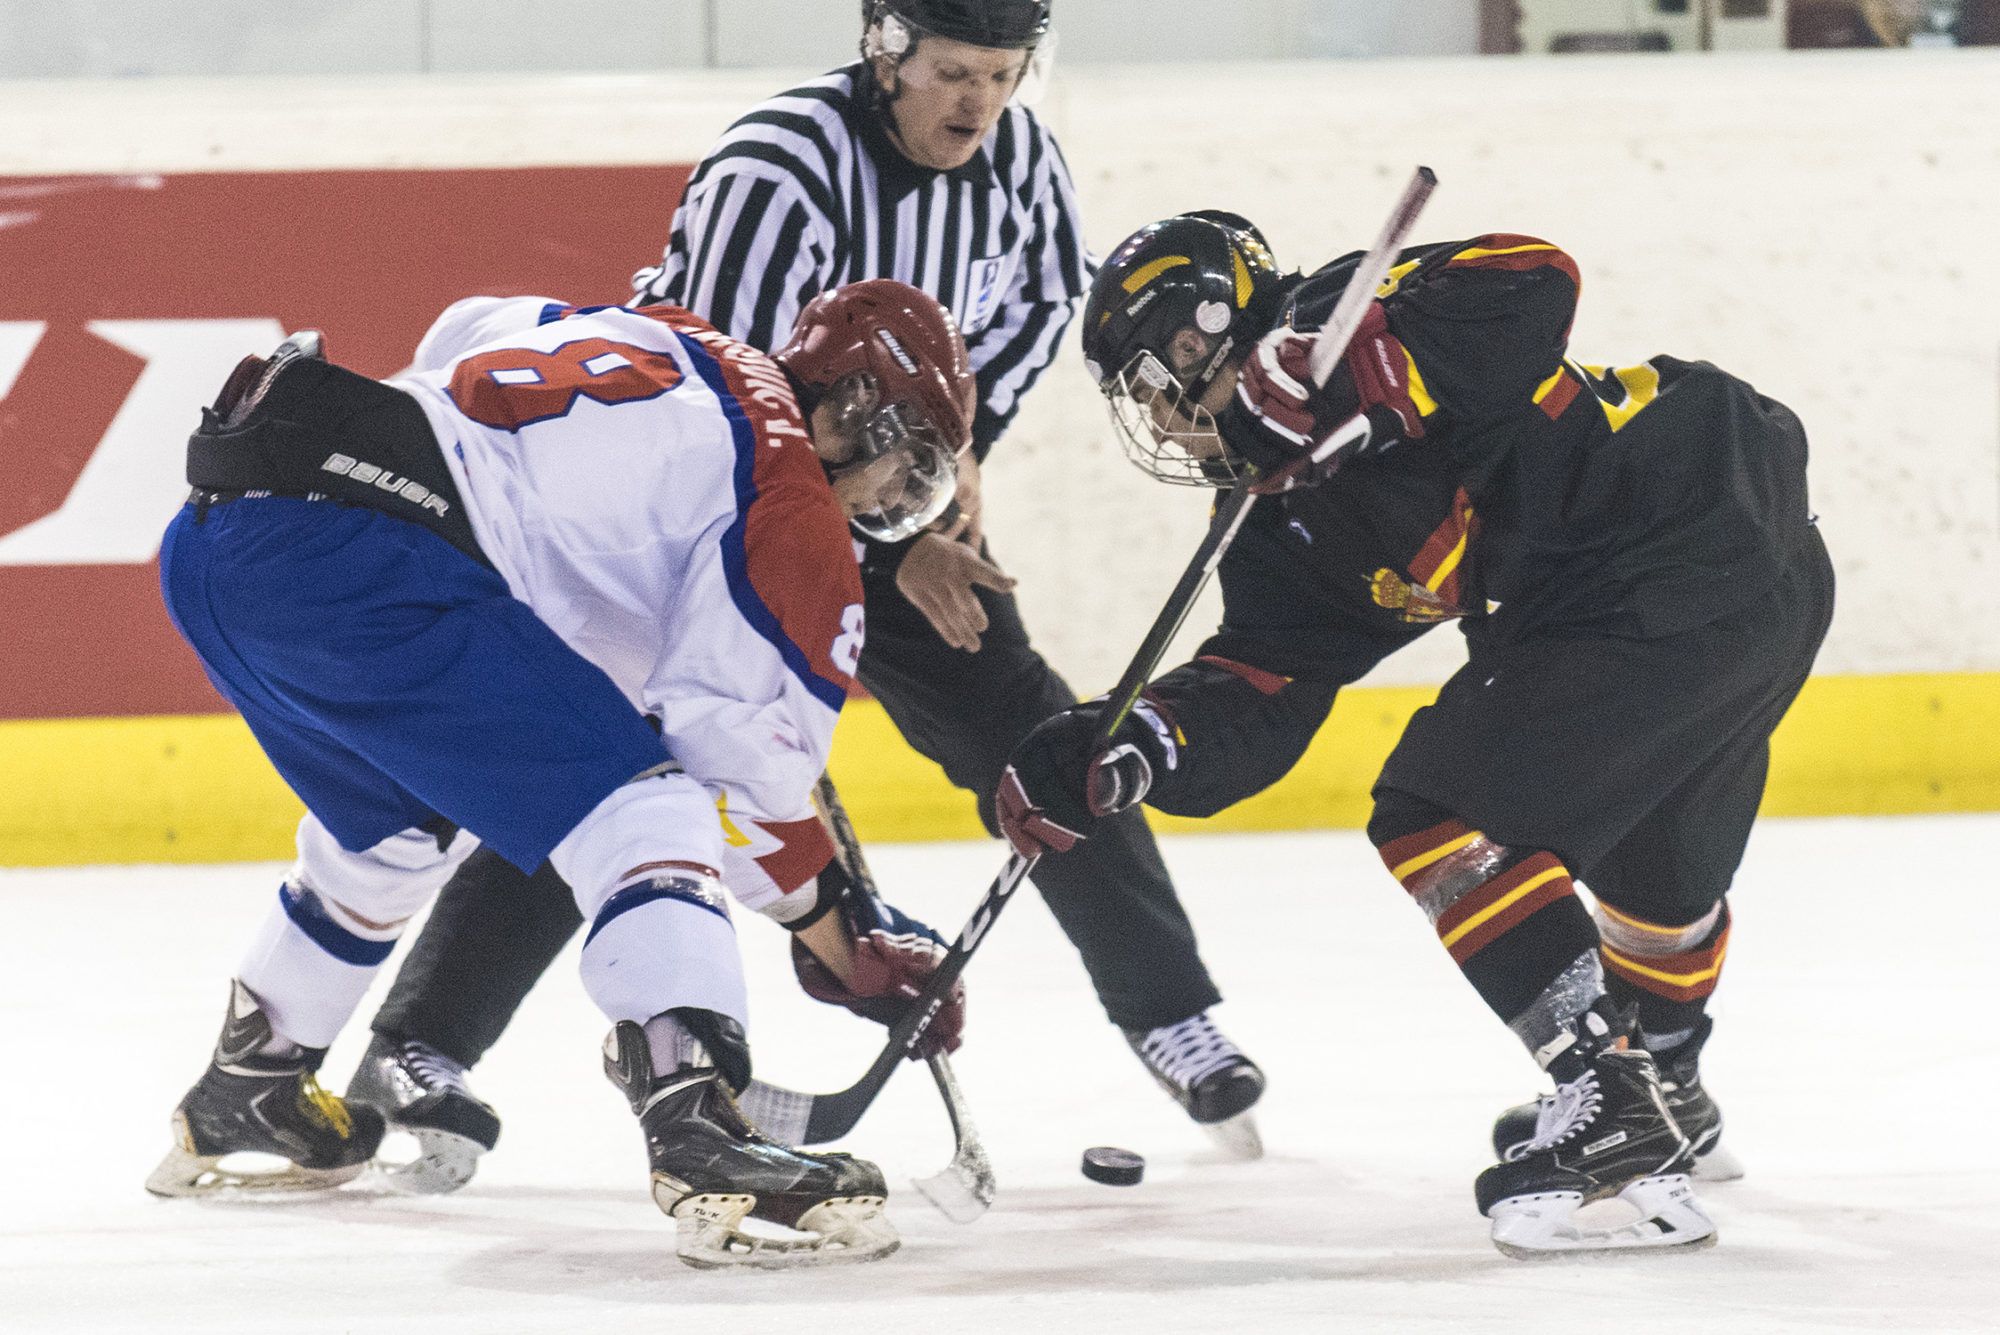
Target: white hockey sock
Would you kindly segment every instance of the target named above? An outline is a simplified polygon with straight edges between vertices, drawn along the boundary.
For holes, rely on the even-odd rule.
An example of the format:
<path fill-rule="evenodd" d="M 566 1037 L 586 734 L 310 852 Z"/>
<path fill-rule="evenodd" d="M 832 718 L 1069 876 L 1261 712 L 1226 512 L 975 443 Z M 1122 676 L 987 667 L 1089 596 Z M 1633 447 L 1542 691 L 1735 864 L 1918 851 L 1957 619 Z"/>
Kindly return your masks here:
<path fill-rule="evenodd" d="M 581 973 L 586 990 L 608 1019 L 644 1024 L 674 1009 L 689 1007 L 713 1011 L 747 1025 L 747 994 L 733 927 L 719 881 L 685 875 L 649 875 L 627 884 L 605 899 L 593 916 L 582 954 Z"/>
<path fill-rule="evenodd" d="M 408 829 L 361 851 L 346 850 L 310 812 L 301 821 L 297 834 L 298 860 L 280 888 L 279 903 L 267 917 L 236 976 L 258 996 L 276 1034 L 306 1048 L 327 1048 L 353 1013 L 378 968 L 387 959 L 409 920 L 449 877 L 476 842 L 462 833 L 441 849 L 433 832 Z"/>
<path fill-rule="evenodd" d="M 327 1048 L 351 1016 L 380 966 L 387 959 L 404 927 L 400 922 L 387 927 L 364 923 L 314 891 L 287 880 L 235 975 L 260 999 L 276 1038 L 309 1048 Z"/>
<path fill-rule="evenodd" d="M 552 851 L 549 860 L 571 886 L 589 927 L 580 964 L 584 987 L 609 1020 L 642 1024 L 678 1007 L 700 1008 L 747 1023 L 747 993 L 725 893 L 715 868 L 722 862 L 722 834 L 712 797 L 687 775 L 668 771 L 633 782 L 611 794 Z"/>

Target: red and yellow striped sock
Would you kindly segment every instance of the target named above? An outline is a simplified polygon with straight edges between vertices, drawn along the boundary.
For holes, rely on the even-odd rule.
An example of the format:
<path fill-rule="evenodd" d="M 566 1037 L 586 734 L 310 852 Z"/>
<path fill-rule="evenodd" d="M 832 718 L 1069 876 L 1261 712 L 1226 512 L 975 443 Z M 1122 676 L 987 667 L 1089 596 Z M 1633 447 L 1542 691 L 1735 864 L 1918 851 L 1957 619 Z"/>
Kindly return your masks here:
<path fill-rule="evenodd" d="M 1432 923 L 1443 945 L 1488 1005 L 1536 1051 L 1564 1029 L 1604 991 L 1595 928 L 1562 861 L 1550 851 L 1508 848 L 1454 819 L 1379 844 L 1383 861 Z"/>
<path fill-rule="evenodd" d="M 1648 1036 L 1673 1036 L 1696 1026 L 1718 982 L 1727 953 L 1732 918 L 1725 900 L 1719 901 L 1706 913 L 1689 923 L 1659 923 L 1599 900 L 1597 916 L 1608 988 L 1620 1006 L 1637 1005 L 1641 1028 Z"/>

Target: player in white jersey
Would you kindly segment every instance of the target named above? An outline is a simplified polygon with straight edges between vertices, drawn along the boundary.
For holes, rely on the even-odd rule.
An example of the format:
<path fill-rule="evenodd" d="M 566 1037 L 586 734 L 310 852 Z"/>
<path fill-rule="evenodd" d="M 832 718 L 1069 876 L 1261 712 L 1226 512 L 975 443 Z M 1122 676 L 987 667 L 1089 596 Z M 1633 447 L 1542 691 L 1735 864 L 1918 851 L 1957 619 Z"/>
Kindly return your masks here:
<path fill-rule="evenodd" d="M 970 428 L 974 383 L 952 318 L 933 299 L 900 284 L 874 281 L 830 292 L 803 312 L 790 345 L 768 357 L 675 307 L 575 309 L 536 298 L 461 301 L 426 334 L 414 370 L 384 385 L 326 363 L 310 334 L 238 369 L 188 447 L 192 496 L 163 542 L 162 584 L 173 619 L 306 807 L 296 863 L 237 975 L 215 1059 L 175 1112 L 176 1145 L 147 1183 L 158 1194 L 330 1188 L 357 1176 L 382 1138 L 381 1114 L 321 1091 L 313 1073 L 405 925 L 478 840 L 524 871 L 549 861 L 572 887 L 589 928 L 581 962 L 585 989 L 613 1023 L 605 1066 L 641 1118 L 657 1203 L 679 1221 L 681 1256 L 696 1265 L 874 1258 L 896 1247 L 879 1169 L 849 1156 L 799 1153 L 761 1138 L 733 1104 L 749 1077 L 747 1002 L 726 896 L 789 925 L 870 1014 L 922 982 L 937 952 L 879 900 L 856 910 L 810 802 L 862 644 L 861 592 L 848 526 L 913 533 L 947 509 Z M 223 1161 L 241 1150 L 283 1155 L 287 1170 L 248 1176 Z M 750 1215 L 792 1231 L 776 1241 L 744 1223 Z"/>

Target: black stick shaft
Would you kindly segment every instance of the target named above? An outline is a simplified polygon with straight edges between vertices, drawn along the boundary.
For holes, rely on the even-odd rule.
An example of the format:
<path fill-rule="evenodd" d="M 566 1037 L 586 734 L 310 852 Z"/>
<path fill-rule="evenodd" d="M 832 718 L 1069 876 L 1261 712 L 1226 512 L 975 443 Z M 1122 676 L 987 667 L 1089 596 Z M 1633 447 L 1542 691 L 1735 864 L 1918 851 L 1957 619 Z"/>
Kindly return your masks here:
<path fill-rule="evenodd" d="M 807 1142 L 817 1144 L 846 1134 L 856 1124 L 906 1053 L 914 1048 L 995 920 L 1038 860 L 1014 852 L 998 874 L 921 993 L 891 1029 L 885 1047 L 861 1078 L 846 1090 L 814 1099 Z M 1254 468 L 1231 490 L 1212 516 L 1209 530 L 1113 691 L 1097 736 L 1108 742 L 1131 711 L 1206 584 L 1240 530 L 1254 499 Z M 1404 245 L 1438 181 L 1429 167 L 1418 167 L 1313 349 L 1313 371 L 1320 384 L 1346 351 L 1366 305 Z"/>

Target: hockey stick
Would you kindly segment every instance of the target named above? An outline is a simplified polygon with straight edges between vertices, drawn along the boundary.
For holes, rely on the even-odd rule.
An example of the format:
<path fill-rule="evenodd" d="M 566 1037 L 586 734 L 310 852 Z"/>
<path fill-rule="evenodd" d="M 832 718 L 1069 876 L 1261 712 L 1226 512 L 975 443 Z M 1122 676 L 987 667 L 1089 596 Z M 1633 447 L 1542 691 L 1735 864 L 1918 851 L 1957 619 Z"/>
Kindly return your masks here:
<path fill-rule="evenodd" d="M 932 1176 L 915 1180 L 916 1188 L 954 1223 L 968 1224 L 981 1217 L 996 1196 L 997 1186 L 989 1159 L 980 1140 L 947 1055 L 938 1052 L 927 1059 L 952 1125 L 955 1142 L 954 1156 L 945 1168 Z M 838 1098 L 801 1093 L 753 1079 L 738 1101 L 748 1115 L 765 1133 L 794 1144 L 814 1144 L 811 1127 L 814 1108 L 820 1098 Z M 852 824 L 830 777 L 822 777 L 815 789 L 815 802 L 836 844 L 838 859 L 854 882 L 874 894 L 876 886 Z"/>
<path fill-rule="evenodd" d="M 833 1094 L 812 1095 L 775 1090 L 770 1115 L 803 1132 L 789 1139 L 795 1144 L 817 1144 L 844 1136 L 856 1125 L 904 1056 L 919 1040 L 971 957 L 1038 858 L 1012 853 L 920 994 L 890 1032 L 883 1050 L 855 1084 Z M 1249 466 L 1213 514 L 1209 530 L 1109 698 L 1111 704 L 1097 733 L 1098 741 L 1108 742 L 1129 714 L 1212 573 L 1239 532 L 1254 497 L 1257 470 Z M 1399 254 L 1437 182 L 1430 168 L 1419 167 L 1323 328 L 1313 350 L 1312 373 L 1320 382 L 1337 365 L 1358 329 L 1362 314 Z"/>
<path fill-rule="evenodd" d="M 955 1152 L 946 1167 L 930 1177 L 916 1179 L 914 1184 L 920 1193 L 955 1223 L 968 1224 L 980 1218 L 995 1198 L 997 1185 L 991 1162 L 981 1143 L 947 1053 L 934 1051 L 926 1058 L 952 1125 Z M 830 777 L 823 776 L 815 790 L 815 799 L 834 837 L 846 870 L 855 883 L 872 895 L 878 891 L 853 825 Z"/>
<path fill-rule="evenodd" d="M 1419 166 L 1370 250 L 1366 253 L 1335 306 L 1312 349 L 1309 365 L 1315 385 L 1324 386 L 1342 359 L 1363 315 L 1405 244 L 1417 218 L 1438 183 L 1431 168 Z"/>

